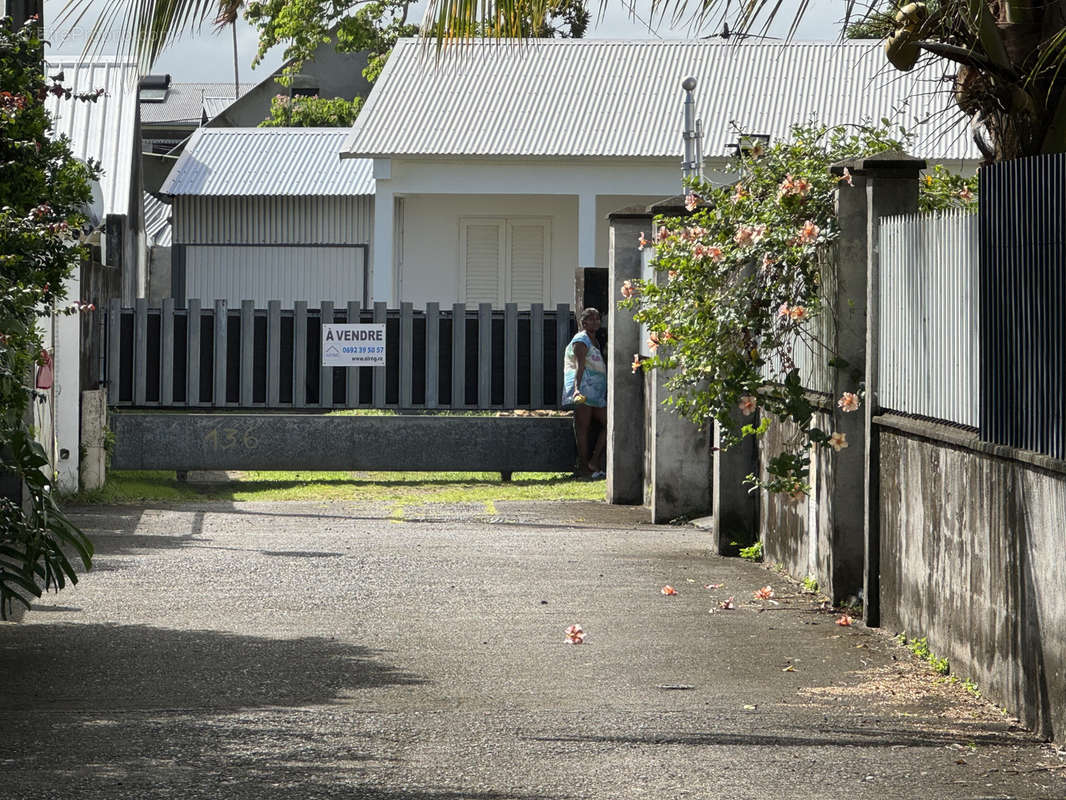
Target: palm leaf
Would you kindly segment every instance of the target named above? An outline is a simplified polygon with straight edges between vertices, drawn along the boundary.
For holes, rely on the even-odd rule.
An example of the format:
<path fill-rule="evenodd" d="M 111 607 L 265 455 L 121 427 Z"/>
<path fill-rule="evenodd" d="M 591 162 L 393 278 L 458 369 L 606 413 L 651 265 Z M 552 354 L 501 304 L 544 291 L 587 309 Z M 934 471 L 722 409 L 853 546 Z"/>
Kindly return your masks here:
<path fill-rule="evenodd" d="M 84 55 L 101 54 L 105 40 L 115 37 L 120 43 L 116 54 L 136 59 L 143 70 L 147 71 L 166 46 L 184 34 L 198 29 L 206 22 L 214 20 L 222 10 L 219 0 L 107 0 L 103 7 L 86 40 Z M 62 27 L 79 25 L 97 4 L 95 0 L 69 0 L 57 18 L 57 24 Z"/>

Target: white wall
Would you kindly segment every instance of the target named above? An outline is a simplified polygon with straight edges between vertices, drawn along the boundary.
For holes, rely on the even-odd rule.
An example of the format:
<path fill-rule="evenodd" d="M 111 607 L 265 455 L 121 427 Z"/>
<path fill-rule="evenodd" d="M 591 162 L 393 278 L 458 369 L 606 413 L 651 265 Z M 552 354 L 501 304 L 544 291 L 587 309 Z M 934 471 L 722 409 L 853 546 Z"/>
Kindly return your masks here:
<path fill-rule="evenodd" d="M 459 294 L 459 224 L 463 216 L 538 216 L 552 219 L 551 303 L 573 303 L 574 269 L 579 266 L 607 266 L 608 234 L 607 213 L 629 205 L 644 205 L 681 192 L 679 164 L 670 158 L 651 161 L 479 161 L 470 159 L 462 161 L 420 161 L 378 160 L 375 165 L 378 195 L 376 203 L 377 226 L 373 251 L 374 298 L 394 303 L 397 298 L 421 305 L 428 301 L 455 302 Z M 402 230 L 390 243 L 382 234 L 394 229 L 394 197 L 403 199 Z"/>
<path fill-rule="evenodd" d="M 402 246 L 397 255 L 402 259 L 399 270 L 399 298 L 421 307 L 433 300 L 449 305 L 460 300 L 459 269 L 459 238 L 460 220 L 469 217 L 547 218 L 551 221 L 550 290 L 551 304 L 573 302 L 573 286 L 577 249 L 577 197 L 428 195 L 407 196 L 404 200 Z"/>

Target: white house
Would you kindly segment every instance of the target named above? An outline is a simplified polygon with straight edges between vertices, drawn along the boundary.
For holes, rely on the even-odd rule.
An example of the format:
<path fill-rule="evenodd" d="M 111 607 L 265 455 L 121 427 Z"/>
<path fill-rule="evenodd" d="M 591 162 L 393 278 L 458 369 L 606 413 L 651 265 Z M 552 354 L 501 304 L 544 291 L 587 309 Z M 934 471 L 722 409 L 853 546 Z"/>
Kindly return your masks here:
<path fill-rule="evenodd" d="M 722 169 L 740 133 L 784 138 L 793 124 L 816 118 L 830 125 L 891 117 L 907 123 L 947 108 L 940 69 L 901 74 L 888 67 L 877 42 L 764 43 L 704 41 L 539 40 L 521 43 L 475 42 L 437 55 L 431 42 L 409 39 L 399 41 L 343 147 L 342 158 L 373 158 L 376 184 L 372 281 L 374 299 L 390 302 L 572 302 L 575 267 L 607 266 L 608 240 L 607 213 L 622 207 L 649 203 L 681 192 L 683 78 L 696 77 L 697 116 L 703 120 L 703 149 L 708 175 Z M 976 151 L 939 114 L 917 129 L 920 157 L 973 167 Z"/>
<path fill-rule="evenodd" d="M 337 156 L 348 129 L 318 128 L 202 128 L 194 132 L 160 191 L 171 200 L 171 268 L 169 293 L 154 285 L 152 294 L 167 293 L 181 303 L 194 297 L 208 303 L 221 298 L 234 306 L 249 298 L 262 308 L 271 300 L 279 300 L 289 309 L 297 299 L 310 302 L 368 300 L 366 264 L 372 226 L 374 184 L 370 160 L 339 161 Z"/>

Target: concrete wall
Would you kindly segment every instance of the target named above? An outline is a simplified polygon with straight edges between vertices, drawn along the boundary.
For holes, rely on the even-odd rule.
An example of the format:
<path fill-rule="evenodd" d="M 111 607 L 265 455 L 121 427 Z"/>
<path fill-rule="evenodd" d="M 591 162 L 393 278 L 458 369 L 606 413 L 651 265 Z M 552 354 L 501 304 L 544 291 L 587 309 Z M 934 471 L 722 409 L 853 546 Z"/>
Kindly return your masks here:
<path fill-rule="evenodd" d="M 759 538 L 764 542 L 764 561 L 780 564 L 792 575 L 800 579 L 812 574 L 827 591 L 832 591 L 832 553 L 830 534 L 833 518 L 834 451 L 825 447 L 813 449 L 810 475 L 811 493 L 806 500 L 796 501 L 787 496 L 759 492 Z M 795 424 L 775 420 L 765 436 L 759 441 L 759 467 L 765 477 L 769 458 L 782 450 L 796 435 Z M 857 595 L 860 585 L 838 587 L 841 599 L 846 599 L 851 595 Z M 831 423 L 827 414 L 818 413 L 814 424 L 828 430 Z"/>
<path fill-rule="evenodd" d="M 337 53 L 331 44 L 324 44 L 317 49 L 313 60 L 307 62 L 301 67 L 300 74 L 308 77 L 306 83 L 318 87 L 318 96 L 325 98 L 343 97 L 349 101 L 357 96 L 367 97 L 370 87 L 362 73 L 367 63 L 366 53 Z M 271 79 L 267 79 L 258 84 L 243 95 L 223 112 L 208 123 L 208 127 L 255 127 L 268 117 L 272 98 L 279 94 L 287 94 L 290 90 Z"/>
<path fill-rule="evenodd" d="M 974 434 L 905 418 L 879 418 L 880 460 L 881 602 L 882 628 L 928 639 L 931 651 L 948 658 L 953 674 L 973 679 L 987 697 L 1015 713 L 1040 734 L 1062 740 L 1066 734 L 1066 590 L 1066 463 L 978 443 Z"/>
<path fill-rule="evenodd" d="M 409 301 L 422 308 L 429 300 L 449 304 L 460 300 L 459 266 L 460 219 L 472 217 L 548 218 L 551 225 L 550 276 L 550 304 L 574 303 L 574 276 L 577 263 L 577 197 L 515 195 L 510 196 L 420 195 L 405 198 L 402 228 L 402 260 L 399 271 L 399 296 L 402 301 Z"/>

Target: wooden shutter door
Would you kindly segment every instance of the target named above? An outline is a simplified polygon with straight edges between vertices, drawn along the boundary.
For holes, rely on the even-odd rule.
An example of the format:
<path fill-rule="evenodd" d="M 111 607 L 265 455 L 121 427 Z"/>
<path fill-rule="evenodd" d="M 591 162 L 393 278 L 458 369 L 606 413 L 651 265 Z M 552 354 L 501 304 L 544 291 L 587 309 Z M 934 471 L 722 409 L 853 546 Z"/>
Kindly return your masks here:
<path fill-rule="evenodd" d="M 463 260 L 462 281 L 462 301 L 469 304 L 484 302 L 499 304 L 502 300 L 503 288 L 501 279 L 503 250 L 502 237 L 504 226 L 503 220 L 463 221 L 461 251 Z"/>

